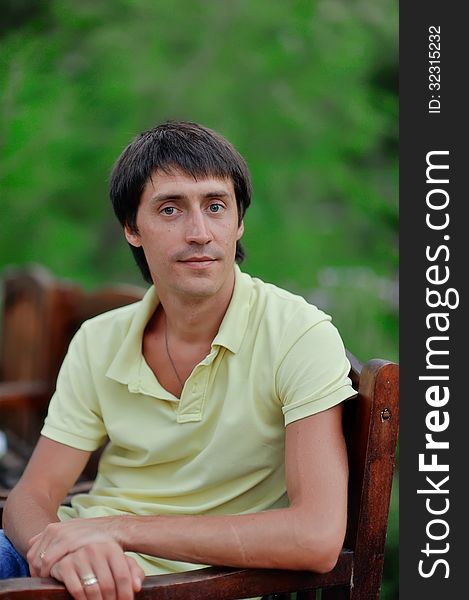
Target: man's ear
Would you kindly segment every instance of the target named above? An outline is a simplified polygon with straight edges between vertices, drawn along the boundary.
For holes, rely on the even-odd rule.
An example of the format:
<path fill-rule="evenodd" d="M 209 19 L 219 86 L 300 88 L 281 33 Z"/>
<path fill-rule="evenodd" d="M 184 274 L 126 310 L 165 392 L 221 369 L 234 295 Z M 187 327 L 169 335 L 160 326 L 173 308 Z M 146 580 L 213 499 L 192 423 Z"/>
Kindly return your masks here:
<path fill-rule="evenodd" d="M 240 240 L 244 232 L 244 221 L 242 220 L 238 227 L 237 238 L 235 239 Z"/>
<path fill-rule="evenodd" d="M 135 247 L 141 247 L 141 241 L 140 236 L 137 230 L 131 229 L 127 223 L 124 227 L 124 232 L 126 239 L 128 243 Z"/>

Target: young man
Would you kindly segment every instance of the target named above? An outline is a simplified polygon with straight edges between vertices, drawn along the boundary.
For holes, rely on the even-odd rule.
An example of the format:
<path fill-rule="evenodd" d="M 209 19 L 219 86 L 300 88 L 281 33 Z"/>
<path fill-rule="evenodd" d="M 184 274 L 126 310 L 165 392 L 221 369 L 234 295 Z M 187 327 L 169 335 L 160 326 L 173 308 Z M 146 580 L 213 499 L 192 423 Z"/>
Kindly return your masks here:
<path fill-rule="evenodd" d="M 141 302 L 107 313 L 85 323 L 72 341 L 60 373 L 40 441 L 22 478 L 11 494 L 4 512 L 4 531 L 34 575 L 52 576 L 64 582 L 73 597 L 128 600 L 140 586 L 143 575 L 186 570 L 203 565 L 305 569 L 324 572 L 333 568 L 343 543 L 346 521 L 347 459 L 341 424 L 341 402 L 353 395 L 343 343 L 327 315 L 301 298 L 242 273 L 234 261 L 242 261 L 243 218 L 251 197 L 250 175 L 242 157 L 220 134 L 194 123 L 170 121 L 140 135 L 123 152 L 112 171 L 111 194 L 114 209 L 145 279 L 153 284 Z M 59 505 L 82 471 L 92 451 L 109 439 L 90 495 L 77 495 L 70 508 Z"/>

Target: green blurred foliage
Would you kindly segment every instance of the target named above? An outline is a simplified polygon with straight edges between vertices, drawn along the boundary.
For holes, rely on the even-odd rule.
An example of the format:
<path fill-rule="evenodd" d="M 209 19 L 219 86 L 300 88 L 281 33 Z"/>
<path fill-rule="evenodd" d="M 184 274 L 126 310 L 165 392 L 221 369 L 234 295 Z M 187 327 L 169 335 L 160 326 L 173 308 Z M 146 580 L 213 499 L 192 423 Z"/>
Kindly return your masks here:
<path fill-rule="evenodd" d="M 139 132 L 167 119 L 196 120 L 223 133 L 245 155 L 253 176 L 254 198 L 245 220 L 246 271 L 301 294 L 331 313 L 348 347 L 362 359 L 380 355 L 397 360 L 397 238 L 398 232 L 397 143 L 398 4 L 396 0 L 233 0 L 227 1 L 83 0 L 2 0 L 0 83 L 0 268 L 34 262 L 44 264 L 59 276 L 77 279 L 89 287 L 110 281 L 141 282 L 107 198 L 109 169 L 125 145 Z M 385 576 L 383 598 L 395 596 L 395 569 Z M 393 532 L 390 551 L 395 556 L 397 537 Z M 391 519 L 397 519 L 397 501 L 394 497 Z M 387 559 L 386 565 L 397 564 L 395 558 Z"/>

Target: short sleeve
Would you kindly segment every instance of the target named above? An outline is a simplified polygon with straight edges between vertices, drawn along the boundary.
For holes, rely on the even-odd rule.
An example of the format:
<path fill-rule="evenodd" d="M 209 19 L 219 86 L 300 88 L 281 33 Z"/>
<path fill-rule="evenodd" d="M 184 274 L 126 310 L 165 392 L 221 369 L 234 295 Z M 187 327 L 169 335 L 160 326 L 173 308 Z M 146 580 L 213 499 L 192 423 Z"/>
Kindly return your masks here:
<path fill-rule="evenodd" d="M 281 360 L 276 375 L 276 390 L 282 404 L 282 408 L 286 426 L 290 423 L 325 410 L 347 399 L 356 395 L 349 377 L 350 365 L 345 353 L 345 349 L 339 333 L 329 320 L 323 320 L 312 326 L 293 340 Z"/>
<path fill-rule="evenodd" d="M 50 402 L 47 416 L 41 433 L 46 437 L 81 450 L 92 451 L 102 445 L 106 438 L 106 433 L 100 410 L 92 375 L 89 365 L 86 335 L 82 328 L 77 333 L 72 340 L 58 375 L 56 390 Z"/>

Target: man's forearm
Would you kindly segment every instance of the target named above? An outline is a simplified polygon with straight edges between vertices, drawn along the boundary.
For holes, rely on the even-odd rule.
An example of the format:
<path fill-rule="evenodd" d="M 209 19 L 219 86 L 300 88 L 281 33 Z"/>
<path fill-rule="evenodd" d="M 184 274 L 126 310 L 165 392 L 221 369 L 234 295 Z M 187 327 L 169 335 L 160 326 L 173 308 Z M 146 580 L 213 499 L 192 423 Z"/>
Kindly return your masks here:
<path fill-rule="evenodd" d="M 219 565 L 250 568 L 278 568 L 327 572 L 334 567 L 342 545 L 346 519 L 332 511 L 324 510 L 320 518 L 310 512 L 290 507 L 282 509 L 243 515 L 211 516 L 120 516 L 73 519 L 46 527 L 30 549 L 29 557 L 42 577 L 48 576 L 53 565 L 63 557 L 81 548 L 86 548 L 111 542 L 117 542 L 123 550 L 169 559 L 209 565 Z M 43 559 L 38 559 L 40 549 L 46 550 Z"/>
<path fill-rule="evenodd" d="M 29 547 L 28 541 L 35 535 L 42 532 L 48 524 L 58 522 L 57 510 L 70 488 L 74 485 L 90 456 L 90 452 L 76 449 L 41 436 L 39 440 L 24 473 L 15 487 L 10 493 L 5 507 L 3 520 L 5 532 L 20 553 L 25 557 Z"/>
<path fill-rule="evenodd" d="M 125 550 L 148 554 L 170 559 L 205 564 L 241 567 L 280 568 L 321 571 L 327 571 L 333 568 L 342 544 L 344 523 L 333 524 L 325 519 L 320 522 L 298 510 L 288 508 L 245 515 L 209 516 L 193 516 L 123 517 L 118 524 L 118 535 L 122 536 L 120 542 Z"/>
<path fill-rule="evenodd" d="M 57 512 L 58 507 L 53 504 L 50 499 L 26 489 L 16 488 L 10 492 L 10 493 L 3 512 L 3 526 L 5 533 L 20 553 L 25 557 L 28 550 L 28 541 L 35 535 L 41 532 L 50 523 L 58 521 Z"/>

